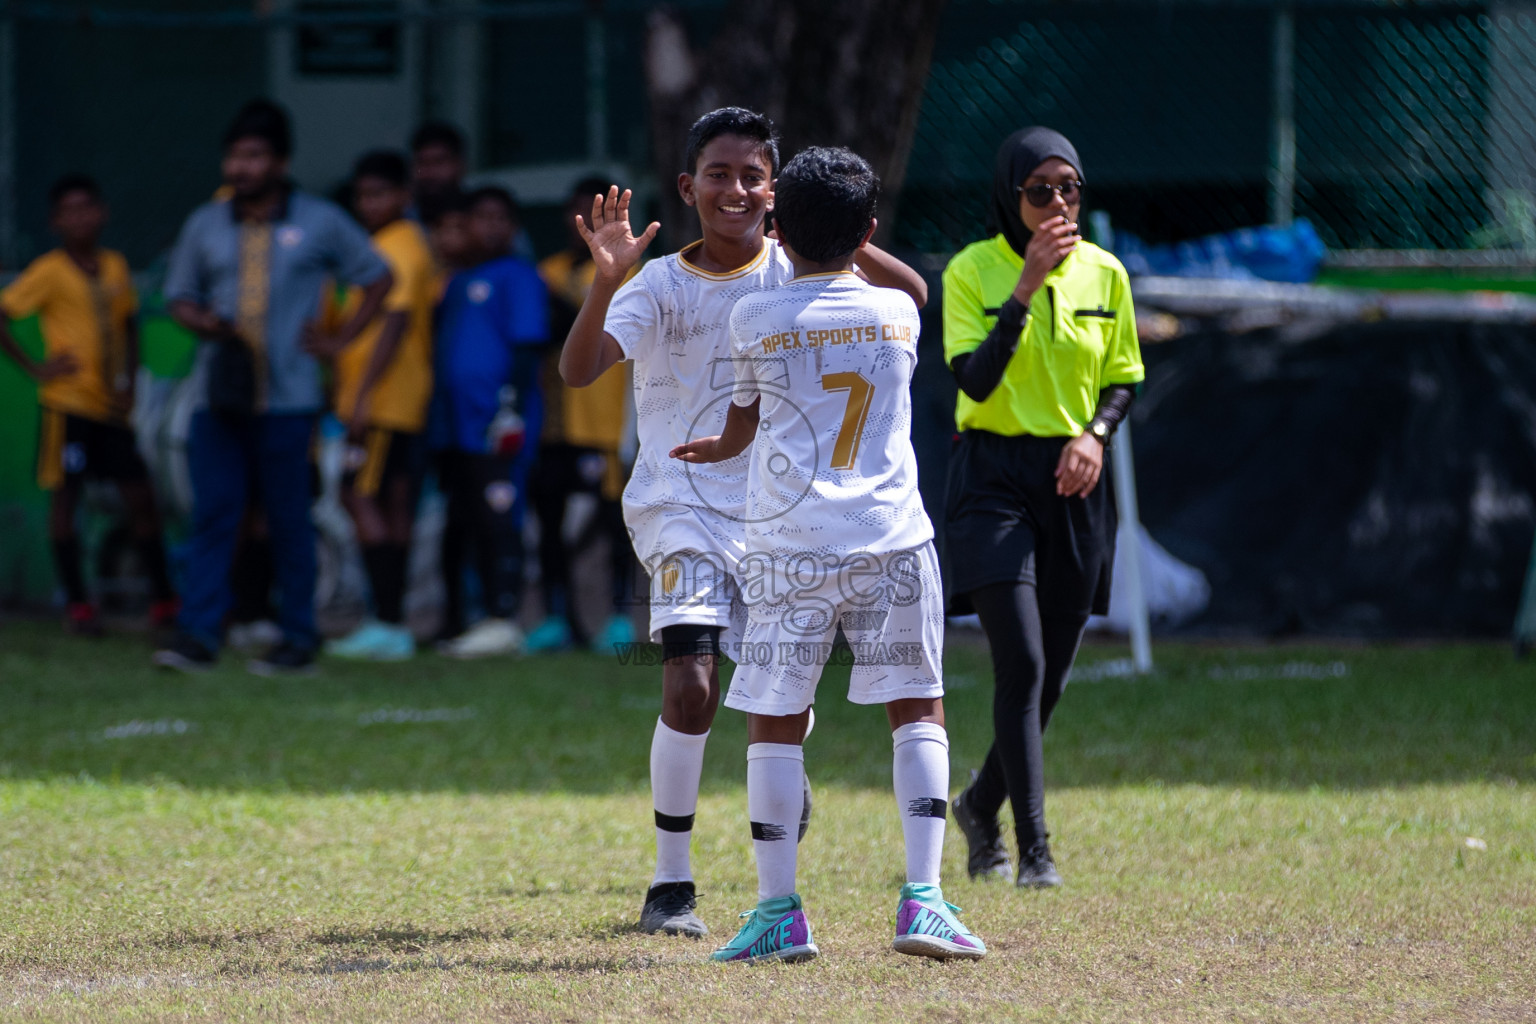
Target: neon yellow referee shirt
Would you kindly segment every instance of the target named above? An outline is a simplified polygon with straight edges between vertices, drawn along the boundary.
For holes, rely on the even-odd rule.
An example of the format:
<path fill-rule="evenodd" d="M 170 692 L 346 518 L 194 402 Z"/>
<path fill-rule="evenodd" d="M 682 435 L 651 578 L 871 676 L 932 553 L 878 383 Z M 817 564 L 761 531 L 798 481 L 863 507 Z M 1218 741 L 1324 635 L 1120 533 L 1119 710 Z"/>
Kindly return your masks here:
<path fill-rule="evenodd" d="M 1051 271 L 1032 300 L 1020 341 L 997 388 L 981 404 L 960 393 L 955 418 L 959 430 L 978 429 L 1001 435 L 1079 436 L 1094 415 L 1100 391 L 1111 384 L 1138 384 L 1144 377 L 1128 275 L 1115 256 L 1083 240 L 1061 265 Z M 976 349 L 995 325 L 999 309 L 1014 290 L 1024 261 L 1001 235 L 968 245 L 949 262 L 942 277 L 945 363 Z"/>

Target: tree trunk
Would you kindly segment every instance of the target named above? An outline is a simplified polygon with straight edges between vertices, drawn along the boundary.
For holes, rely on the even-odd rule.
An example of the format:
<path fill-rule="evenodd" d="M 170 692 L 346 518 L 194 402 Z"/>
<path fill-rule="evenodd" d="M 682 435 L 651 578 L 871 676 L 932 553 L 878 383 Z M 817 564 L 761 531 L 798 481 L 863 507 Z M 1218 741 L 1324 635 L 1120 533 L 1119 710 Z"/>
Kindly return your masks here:
<path fill-rule="evenodd" d="M 651 111 L 653 163 L 659 186 L 664 239 L 675 248 L 698 236 L 697 220 L 677 196 L 673 184 L 682 167 L 687 129 L 699 115 L 718 106 L 738 105 L 766 113 L 780 129 L 784 160 L 809 145 L 843 145 L 870 161 L 884 184 L 879 240 L 887 242 L 904 178 L 944 0 L 781 0 L 772 4 L 733 0 L 717 35 L 702 53 L 692 51 L 677 13 L 658 7 L 648 24 L 646 72 Z"/>

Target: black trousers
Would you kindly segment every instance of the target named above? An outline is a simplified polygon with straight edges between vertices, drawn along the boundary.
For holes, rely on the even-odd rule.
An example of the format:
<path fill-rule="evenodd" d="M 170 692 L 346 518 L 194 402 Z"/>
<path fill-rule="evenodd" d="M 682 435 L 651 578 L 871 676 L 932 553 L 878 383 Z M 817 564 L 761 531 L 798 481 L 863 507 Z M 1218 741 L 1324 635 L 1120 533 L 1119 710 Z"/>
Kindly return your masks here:
<path fill-rule="evenodd" d="M 574 612 L 571 594 L 571 560 L 599 535 L 606 536 L 609 546 L 611 612 L 623 615 L 627 602 L 633 599 L 636 563 L 619 500 L 609 497 L 606 486 L 610 460 L 617 460 L 616 453 L 562 443 L 543 444 L 529 485 L 540 528 L 539 553 L 542 588 L 546 614 L 562 616 L 569 622 L 575 640 L 584 647 L 589 639 L 588 631 Z M 569 500 L 577 493 L 592 493 L 598 501 L 595 519 L 573 543 L 567 544 L 562 532 Z M 618 467 L 611 468 L 617 477 Z"/>
<path fill-rule="evenodd" d="M 972 430 L 961 435 L 952 453 L 946 496 L 946 579 L 952 589 L 952 611 L 974 608 L 987 634 L 994 666 L 994 741 L 967 801 L 978 814 L 995 815 L 1005 800 L 1011 800 L 1021 853 L 1046 837 L 1043 786 L 1043 736 L 1069 674 L 1090 612 L 1107 612 L 1116 523 L 1108 464 L 1094 491 L 1086 498 L 1057 496 L 1054 471 L 1067 438 L 998 435 Z"/>
<path fill-rule="evenodd" d="M 972 591 L 970 596 L 990 643 L 995 684 L 993 705 L 994 741 L 967 798 L 972 808 L 983 816 L 995 816 L 1005 799 L 1010 799 L 1021 853 L 1047 837 L 1044 809 L 1043 735 L 1061 695 L 1087 623 L 1086 613 L 1042 613 L 1036 586 L 1028 583 L 997 583 Z"/>
<path fill-rule="evenodd" d="M 436 467 L 439 486 L 448 501 L 440 554 L 446 592 L 444 632 L 452 635 L 463 631 L 465 624 L 463 576 L 467 558 L 472 552 L 485 614 L 499 618 L 514 618 L 520 602 L 524 555 L 520 527 L 524 501 L 511 480 L 511 459 L 491 455 L 456 451 L 438 452 Z"/>

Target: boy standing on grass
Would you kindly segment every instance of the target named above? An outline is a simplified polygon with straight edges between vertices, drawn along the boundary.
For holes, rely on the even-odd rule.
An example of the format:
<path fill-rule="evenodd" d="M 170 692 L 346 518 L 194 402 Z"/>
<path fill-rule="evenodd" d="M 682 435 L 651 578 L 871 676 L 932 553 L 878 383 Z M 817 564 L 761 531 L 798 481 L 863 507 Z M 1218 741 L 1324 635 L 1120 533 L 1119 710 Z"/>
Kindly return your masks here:
<path fill-rule="evenodd" d="M 406 160 L 400 154 L 384 151 L 367 154 L 358 161 L 353 174 L 353 208 L 392 272 L 393 282 L 379 316 L 353 343 L 335 352 L 335 413 L 347 428 L 347 463 L 341 498 L 354 523 L 373 600 L 375 616 L 349 635 L 327 644 L 327 654 L 362 660 L 405 660 L 415 654 L 414 638 L 403 620 L 410 545 L 422 474 L 425 416 L 431 393 L 431 320 L 437 296 L 436 268 L 422 228 L 404 216 L 411 199 Z M 361 299 L 361 289 L 353 287 L 334 318 L 344 323 Z M 325 338 L 324 350 L 334 347 Z"/>
<path fill-rule="evenodd" d="M 463 257 L 472 264 L 449 279 L 438 313 L 434 355 L 434 383 L 429 436 L 447 506 L 441 558 L 446 594 L 443 654 L 468 659 L 521 653 L 525 640 L 515 621 L 522 593 L 524 559 L 521 526 L 526 504 L 526 484 L 542 416 L 537 383 L 539 360 L 548 338 L 547 291 L 534 266 L 508 252 L 518 223 L 514 198 L 502 188 L 483 188 L 469 196 L 463 230 L 443 216 L 435 229 L 438 239 L 452 249 L 454 234 L 462 234 Z M 462 584 L 466 547 L 474 549 L 484 617 L 466 631 Z"/>
<path fill-rule="evenodd" d="M 230 568 L 254 487 L 266 518 L 280 600 L 282 641 L 246 667 L 259 675 L 311 673 L 319 639 L 315 622 L 316 540 L 311 511 L 311 449 L 316 419 L 324 401 L 313 323 L 321 314 L 322 293 L 329 279 L 360 286 L 363 299 L 334 345 L 349 342 L 372 321 L 392 285 L 391 273 L 356 222 L 336 206 L 293 187 L 288 176 L 293 134 L 286 111 L 267 100 L 253 100 L 239 112 L 225 133 L 222 167 L 230 198 L 202 205 L 186 221 L 169 263 L 163 291 L 173 318 L 201 339 L 194 375 L 203 390 L 189 429 L 188 464 L 194 499 L 187 559 L 189 567 L 176 642 L 155 653 L 155 665 L 183 672 L 206 671 L 215 664 L 231 596 Z"/>
<path fill-rule="evenodd" d="M 794 274 L 782 247 L 763 233 L 764 217 L 773 204 L 778 139 L 766 116 L 732 106 L 705 114 L 691 127 L 679 192 L 697 212 L 703 238 L 677 253 L 647 264 L 629 284 L 622 283 L 660 228 L 653 222 L 636 238 L 628 220 L 631 192 L 612 187 L 592 202 L 591 223 L 578 224 L 594 258 L 594 280 L 561 353 L 560 372 L 567 385 L 584 388 L 620 360 L 632 360 L 639 449 L 622 506 L 636 554 L 651 576 L 650 639 L 663 647 L 663 707 L 653 735 L 650 764 L 657 842 L 657 867 L 639 919 L 642 931 L 703 936 L 709 931 L 697 915 L 690 851 L 705 745 L 719 701 L 718 659 L 739 642 L 746 614 L 732 573 L 743 554 L 747 459 L 741 457 L 692 470 L 668 458 L 670 450 L 696 436 L 720 431 L 733 384 L 727 330 L 731 308 L 745 295 L 774 289 Z M 858 254 L 862 272 L 925 299 L 925 288 L 918 274 L 871 245 Z M 795 805 L 809 813 L 808 786 Z M 791 824 L 802 835 L 806 818 Z"/>
<path fill-rule="evenodd" d="M 930 523 L 919 495 L 916 459 L 911 444 L 911 379 L 917 363 L 918 313 L 907 294 L 869 285 L 850 272 L 855 258 L 874 230 L 879 181 L 868 164 L 847 149 L 811 148 L 787 164 L 776 185 L 774 227 L 796 274 L 790 284 L 739 300 L 729 320 L 737 383 L 722 434 L 677 445 L 671 457 L 696 466 L 736 459 L 751 446 L 742 586 L 752 604 L 739 662 L 725 704 L 749 713 L 748 804 L 759 878 L 759 902 L 734 940 L 712 954 L 715 961 L 805 960 L 818 955 L 795 883 L 798 847 L 787 838 L 801 816 L 804 726 L 837 628 L 840 624 L 854 653 L 849 699 L 859 704 L 884 704 L 893 735 L 895 796 L 904 827 L 907 881 L 898 900 L 894 946 L 898 952 L 941 959 L 981 959 L 986 948 L 943 899 L 939 883 L 950 765 L 942 702 L 943 603 Z"/>
<path fill-rule="evenodd" d="M 49 196 L 52 226 L 62 244 L 29 265 L 0 295 L 0 349 L 39 383 L 40 419 L 37 484 L 51 493 L 50 533 L 56 570 L 68 601 L 68 624 L 78 634 L 101 635 L 99 616 L 85 589 L 80 539 L 75 520 L 86 477 L 116 482 L 130 516 L 132 532 L 152 585 L 151 623 L 159 630 L 174 624 L 177 603 L 169 579 L 159 516 L 146 465 L 137 448 L 130 423 L 138 361 L 137 299 L 125 257 L 98 244 L 108 214 L 96 181 L 82 175 L 66 175 L 53 184 Z M 46 355 L 35 363 L 14 340 L 6 321 L 41 314 Z"/>

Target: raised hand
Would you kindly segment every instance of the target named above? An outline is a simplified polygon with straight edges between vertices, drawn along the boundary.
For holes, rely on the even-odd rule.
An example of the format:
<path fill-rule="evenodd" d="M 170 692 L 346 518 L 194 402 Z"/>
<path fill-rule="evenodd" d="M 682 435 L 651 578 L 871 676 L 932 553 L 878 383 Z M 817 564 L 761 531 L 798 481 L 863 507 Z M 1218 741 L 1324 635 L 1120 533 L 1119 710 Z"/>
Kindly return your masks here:
<path fill-rule="evenodd" d="M 576 227 L 592 253 L 596 275 L 612 283 L 620 282 L 636 264 L 659 230 L 660 224 L 654 221 L 637 237 L 632 232 L 629 220 L 629 210 L 632 194 L 628 188 L 621 193 L 616 185 L 610 187 L 606 195 L 594 195 L 590 223 L 577 214 Z"/>
<path fill-rule="evenodd" d="M 1032 296 L 1042 285 L 1045 277 L 1074 250 L 1081 237 L 1078 233 L 1078 225 L 1062 215 L 1046 219 L 1033 234 L 1028 242 L 1024 256 L 1024 267 L 1013 294 L 1019 301 L 1027 306 Z"/>

